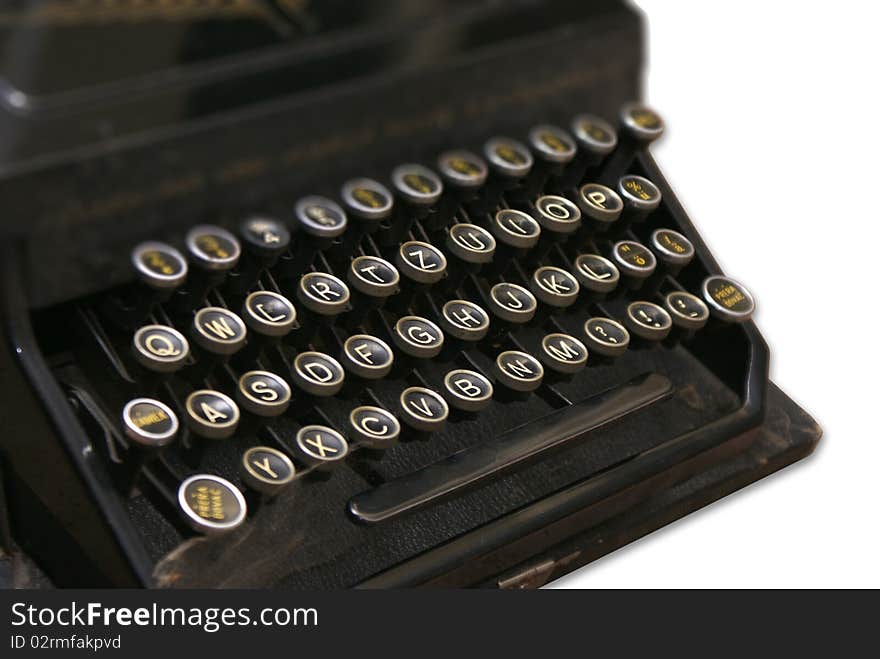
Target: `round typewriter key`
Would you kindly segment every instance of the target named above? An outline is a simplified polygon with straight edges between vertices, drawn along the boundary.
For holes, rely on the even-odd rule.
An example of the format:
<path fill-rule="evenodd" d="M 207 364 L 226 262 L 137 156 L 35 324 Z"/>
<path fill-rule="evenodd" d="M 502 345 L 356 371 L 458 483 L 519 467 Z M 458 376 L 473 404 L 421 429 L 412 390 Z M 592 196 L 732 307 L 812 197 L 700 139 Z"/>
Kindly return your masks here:
<path fill-rule="evenodd" d="M 344 203 L 351 214 L 358 218 L 372 223 L 377 222 L 390 216 L 393 208 L 393 198 L 391 192 L 383 185 L 377 181 L 366 178 L 359 178 L 346 182 L 343 186 L 341 194 Z"/>
<path fill-rule="evenodd" d="M 123 409 L 122 416 L 126 437 L 140 446 L 151 449 L 165 446 L 173 440 L 178 430 L 179 424 L 176 416 L 170 407 L 160 401 L 149 398 L 137 398 L 128 402 Z"/>
<path fill-rule="evenodd" d="M 204 270 L 215 271 L 227 271 L 233 268 L 238 262 L 241 251 L 239 241 L 233 234 L 217 226 L 205 225 L 193 227 L 188 233 L 185 240 L 187 249 L 194 262 Z"/>
<path fill-rule="evenodd" d="M 400 278 L 398 271 L 393 265 L 384 259 L 373 256 L 361 256 L 352 260 L 347 277 L 350 284 L 358 291 L 370 297 L 385 298 L 397 292 L 399 286 Z"/>
<path fill-rule="evenodd" d="M 569 234 L 577 230 L 581 225 L 581 213 L 577 206 L 564 197 L 553 195 L 544 195 L 535 200 L 536 218 L 544 230 L 558 234 Z"/>
<path fill-rule="evenodd" d="M 577 151 L 575 143 L 571 136 L 560 128 L 550 125 L 540 125 L 531 129 L 528 137 L 530 146 L 536 155 L 543 161 L 560 164 L 568 163 L 573 159 Z"/>
<path fill-rule="evenodd" d="M 488 140 L 484 148 L 484 153 L 493 170 L 502 176 L 515 179 L 522 178 L 528 175 L 533 165 L 534 161 L 530 151 L 521 143 L 512 139 L 501 137 Z"/>
<path fill-rule="evenodd" d="M 148 325 L 138 329 L 135 333 L 133 339 L 133 348 L 135 357 L 140 364 L 149 370 L 160 373 L 172 373 L 183 367 L 189 355 L 189 344 L 185 337 L 175 329 L 164 325 Z"/>
<path fill-rule="evenodd" d="M 131 256 L 132 263 L 141 281 L 149 287 L 155 289 L 174 289 L 181 285 L 186 277 L 188 268 L 186 260 L 178 250 L 165 243 L 151 241 L 138 244 L 133 250 Z"/>
<path fill-rule="evenodd" d="M 626 240 L 615 243 L 612 250 L 612 258 L 620 272 L 624 275 L 635 280 L 644 280 L 652 274 L 656 267 L 656 259 L 652 252 L 639 242 Z"/>
<path fill-rule="evenodd" d="M 452 186 L 463 189 L 473 189 L 481 187 L 485 182 L 488 175 L 488 168 L 484 160 L 475 154 L 462 150 L 442 152 L 437 161 L 438 169 L 445 180 Z"/>
<path fill-rule="evenodd" d="M 302 198 L 295 203 L 294 213 L 297 229 L 316 238 L 332 239 L 338 237 L 345 231 L 347 224 L 347 217 L 342 207 L 334 201 L 326 197 L 313 195 Z"/>
<path fill-rule="evenodd" d="M 322 470 L 330 469 L 347 456 L 349 449 L 348 441 L 338 432 L 328 427 L 320 425 L 308 425 L 301 428 L 296 434 L 295 441 L 299 454 L 300 459 L 309 466 Z"/>
<path fill-rule="evenodd" d="M 519 351 L 505 351 L 498 355 L 494 364 L 494 370 L 498 381 L 508 388 L 518 392 L 531 392 L 539 387 L 543 379 L 544 371 L 540 362 L 532 356 L 527 353 Z"/>
<path fill-rule="evenodd" d="M 660 341 L 667 337 L 672 326 L 672 320 L 670 314 L 664 309 L 655 303 L 644 301 L 634 301 L 627 306 L 626 313 L 626 324 L 632 334 L 650 341 Z"/>
<path fill-rule="evenodd" d="M 421 432 L 434 432 L 439 430 L 444 426 L 449 414 L 448 404 L 436 391 L 423 387 L 409 387 L 400 394 L 399 401 L 401 412 L 401 419 L 410 427 Z"/>
<path fill-rule="evenodd" d="M 692 259 L 695 253 L 694 245 L 684 236 L 680 233 L 669 229 L 657 229 L 651 234 L 650 245 L 660 261 L 678 270 L 688 264 Z"/>
<path fill-rule="evenodd" d="M 577 202 L 580 208 L 589 219 L 591 227 L 598 232 L 603 232 L 619 219 L 624 205 L 620 196 L 612 189 L 597 183 L 588 183 L 580 187 L 577 198 Z"/>
<path fill-rule="evenodd" d="M 344 379 L 344 371 L 338 361 L 326 354 L 314 351 L 306 351 L 298 354 L 294 359 L 292 373 L 294 383 L 305 392 L 315 396 L 322 397 L 333 396 L 338 393 L 342 386 Z"/>
<path fill-rule="evenodd" d="M 294 327 L 296 320 L 296 312 L 292 303 L 285 297 L 272 291 L 259 290 L 252 293 L 246 298 L 243 305 L 242 314 L 245 322 L 249 328 L 258 334 L 273 337 L 279 337 L 287 335 Z"/>
<path fill-rule="evenodd" d="M 751 317 L 755 309 L 754 299 L 750 292 L 741 284 L 735 280 L 724 276 L 716 275 L 705 279 L 702 284 L 702 291 L 704 299 L 707 303 L 713 315 L 723 321 L 732 322 L 744 322 Z"/>
<path fill-rule="evenodd" d="M 690 293 L 682 291 L 676 291 L 667 295 L 665 299 L 665 306 L 676 326 L 686 330 L 697 330 L 702 328 L 706 323 L 709 317 L 709 309 L 701 299 Z"/>
<path fill-rule="evenodd" d="M 537 301 L 531 292 L 519 285 L 507 282 L 501 282 L 493 286 L 490 291 L 489 298 L 490 310 L 499 318 L 507 322 L 520 324 L 529 322 L 534 316 L 537 306 Z"/>
<path fill-rule="evenodd" d="M 349 428 L 350 436 L 357 442 L 373 449 L 386 449 L 395 444 L 400 434 L 400 424 L 394 415 L 382 408 L 374 406 L 361 406 L 352 410 L 349 415 Z"/>
<path fill-rule="evenodd" d="M 239 233 L 247 250 L 261 259 L 270 263 L 289 247 L 290 241 L 290 233 L 284 224 L 273 218 L 260 216 L 246 218 L 239 226 Z"/>
<path fill-rule="evenodd" d="M 241 407 L 254 414 L 265 417 L 272 417 L 281 415 L 288 409 L 291 399 L 291 390 L 287 382 L 278 375 L 267 371 L 250 371 L 243 374 L 239 379 L 236 397 Z"/>
<path fill-rule="evenodd" d="M 544 266 L 535 270 L 530 281 L 530 289 L 541 302 L 556 308 L 565 308 L 574 303 L 577 298 L 580 288 L 577 280 L 573 275 L 562 269 L 552 266 Z"/>
<path fill-rule="evenodd" d="M 370 380 L 384 378 L 390 372 L 394 359 L 392 349 L 383 341 L 373 336 L 364 334 L 357 334 L 348 338 L 343 345 L 342 358 L 346 370 L 359 377 Z"/>
<path fill-rule="evenodd" d="M 244 496 L 236 486 L 221 477 L 207 474 L 198 474 L 188 478 L 181 483 L 178 490 L 178 503 L 187 522 L 195 531 L 208 535 L 218 534 L 234 530 L 244 522 L 247 512 L 247 507 Z"/>
<path fill-rule="evenodd" d="M 646 178 L 634 175 L 627 175 L 620 178 L 618 182 L 618 191 L 624 202 L 625 207 L 630 210 L 628 214 L 632 219 L 631 221 L 638 221 L 659 206 L 662 198 L 659 188 Z"/>
<path fill-rule="evenodd" d="M 583 114 L 575 117 L 572 122 L 571 129 L 580 149 L 588 154 L 592 154 L 597 157 L 593 158 L 591 164 L 596 164 L 606 155 L 612 152 L 617 144 L 617 134 L 613 127 L 606 121 L 593 115 Z"/>
<path fill-rule="evenodd" d="M 567 334 L 559 333 L 551 333 L 542 338 L 539 357 L 543 364 L 552 370 L 562 374 L 573 374 L 583 369 L 587 363 L 588 353 L 586 346 L 579 340 Z"/>
<path fill-rule="evenodd" d="M 467 412 L 477 412 L 488 406 L 491 401 L 494 389 L 490 381 L 483 375 L 474 371 L 465 369 L 456 369 L 447 373 L 444 378 L 444 385 L 449 403 L 454 408 Z"/>
<path fill-rule="evenodd" d="M 474 224 L 460 223 L 452 226 L 449 231 L 446 244 L 450 252 L 463 261 L 473 264 L 483 264 L 491 261 L 496 247 L 495 238 L 484 229 Z"/>
<path fill-rule="evenodd" d="M 391 179 L 395 189 L 399 195 L 409 203 L 415 205 L 433 205 L 438 201 L 443 191 L 443 185 L 439 176 L 429 169 L 417 164 L 405 164 L 397 167 L 392 171 Z"/>
<path fill-rule="evenodd" d="M 606 294 L 611 291 L 617 286 L 620 277 L 618 269 L 611 261 L 597 254 L 581 254 L 574 261 L 574 273 L 583 288 L 598 294 Z"/>
<path fill-rule="evenodd" d="M 293 481 L 295 476 L 295 468 L 289 457 L 284 453 L 274 448 L 263 446 L 256 446 L 248 449 L 242 456 L 240 472 L 242 479 L 247 486 L 256 491 L 269 496 L 277 495 L 287 485 Z"/>
<path fill-rule="evenodd" d="M 239 408 L 233 400 L 224 394 L 218 391 L 204 389 L 192 392 L 187 398 L 185 402 L 187 424 L 194 433 L 202 437 L 214 439 L 221 439 L 229 437 L 234 433 L 238 425 L 240 418 Z"/>
<path fill-rule="evenodd" d="M 616 357 L 622 355 L 627 349 L 630 339 L 629 334 L 625 327 L 615 320 L 602 317 L 595 317 L 587 320 L 584 325 L 584 329 L 586 344 L 592 352 L 607 357 Z"/>
<path fill-rule="evenodd" d="M 501 243 L 517 249 L 530 249 L 537 244 L 541 231 L 540 224 L 532 217 L 524 212 L 511 209 L 503 209 L 495 213 L 491 228 L 493 234 Z"/>
<path fill-rule="evenodd" d="M 297 290 L 297 296 L 299 300 L 306 308 L 315 313 L 324 316 L 334 316 L 339 314 L 347 308 L 350 296 L 348 288 L 345 283 L 333 275 L 322 272 L 309 272 L 301 277 Z"/>
<path fill-rule="evenodd" d="M 488 313 L 475 303 L 466 300 L 456 299 L 446 302 L 442 308 L 440 322 L 444 332 L 458 339 L 465 341 L 479 341 L 485 337 L 491 324 Z"/>
<path fill-rule="evenodd" d="M 443 253 L 431 244 L 419 241 L 409 241 L 401 245 L 396 255 L 396 264 L 402 274 L 415 283 L 428 285 L 436 283 L 444 277 L 447 265 L 447 260 Z"/>
<path fill-rule="evenodd" d="M 664 132 L 664 123 L 661 117 L 654 111 L 648 107 L 639 103 L 628 103 L 622 106 L 620 113 L 621 126 L 628 136 L 640 143 L 646 144 L 658 139 Z"/>
<path fill-rule="evenodd" d="M 198 345 L 210 353 L 218 355 L 229 355 L 233 354 L 243 347 L 246 341 L 247 329 L 241 318 L 236 314 L 222 307 L 208 307 L 197 310 L 193 320 L 193 335 Z"/>
<path fill-rule="evenodd" d="M 444 342 L 444 336 L 442 331 L 434 322 L 418 316 L 404 316 L 398 320 L 394 327 L 393 334 L 394 341 L 398 348 L 408 355 L 414 357 L 428 359 L 432 358 L 439 354 Z"/>

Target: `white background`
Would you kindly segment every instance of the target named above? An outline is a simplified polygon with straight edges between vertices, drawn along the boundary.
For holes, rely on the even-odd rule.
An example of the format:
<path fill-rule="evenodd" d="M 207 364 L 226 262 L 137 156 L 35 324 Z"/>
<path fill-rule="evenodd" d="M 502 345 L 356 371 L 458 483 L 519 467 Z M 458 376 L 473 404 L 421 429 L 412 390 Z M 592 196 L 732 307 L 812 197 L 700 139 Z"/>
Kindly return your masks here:
<path fill-rule="evenodd" d="M 757 323 L 771 347 L 771 378 L 818 420 L 826 434 L 813 456 L 607 556 L 554 584 L 566 588 L 699 587 L 880 587 L 880 275 L 880 13 L 874 3 L 839 0 L 835 2 L 717 2 L 640 0 L 648 19 L 649 57 L 646 98 L 666 119 L 668 132 L 653 152 L 674 190 L 727 274 L 750 286 L 758 301 Z"/>

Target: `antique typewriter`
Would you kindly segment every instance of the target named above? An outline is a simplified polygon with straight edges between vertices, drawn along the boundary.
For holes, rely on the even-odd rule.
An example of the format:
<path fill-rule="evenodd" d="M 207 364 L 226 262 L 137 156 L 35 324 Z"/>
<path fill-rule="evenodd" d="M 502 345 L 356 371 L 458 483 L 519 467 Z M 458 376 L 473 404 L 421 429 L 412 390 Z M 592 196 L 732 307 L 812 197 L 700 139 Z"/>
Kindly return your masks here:
<path fill-rule="evenodd" d="M 664 131 L 664 119 L 639 99 L 643 34 L 639 15 L 623 1 L 241 2 L 24 3 L 4 15 L 2 153 L 2 470 L 5 516 L 3 542 L 18 584 L 309 588 L 432 586 L 536 587 L 810 453 L 821 433 L 813 421 L 768 381 L 768 350 L 753 322 L 754 290 L 721 271 L 648 152 Z"/>

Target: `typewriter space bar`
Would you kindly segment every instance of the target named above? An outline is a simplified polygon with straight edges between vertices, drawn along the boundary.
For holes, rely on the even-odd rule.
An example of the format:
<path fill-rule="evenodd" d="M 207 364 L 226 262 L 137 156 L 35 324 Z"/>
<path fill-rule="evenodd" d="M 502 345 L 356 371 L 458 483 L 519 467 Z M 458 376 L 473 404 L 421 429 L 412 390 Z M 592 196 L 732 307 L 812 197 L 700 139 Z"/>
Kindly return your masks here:
<path fill-rule="evenodd" d="M 606 391 L 582 402 L 559 410 L 547 416 L 466 449 L 427 467 L 354 496 L 349 502 L 349 510 L 357 520 L 368 523 L 380 522 L 453 494 L 522 463 L 549 449 L 583 438 L 587 433 L 662 399 L 671 393 L 673 387 L 669 379 L 659 374 L 648 374 L 635 379 L 620 387 Z"/>

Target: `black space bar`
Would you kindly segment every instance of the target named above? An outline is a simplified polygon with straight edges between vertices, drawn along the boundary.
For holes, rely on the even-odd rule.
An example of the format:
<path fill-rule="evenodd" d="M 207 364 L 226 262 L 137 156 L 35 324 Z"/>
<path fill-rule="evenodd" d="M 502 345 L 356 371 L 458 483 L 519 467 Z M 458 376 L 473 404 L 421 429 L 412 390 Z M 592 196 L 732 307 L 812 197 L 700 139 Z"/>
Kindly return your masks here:
<path fill-rule="evenodd" d="M 349 502 L 349 510 L 354 517 L 362 522 L 375 523 L 383 521 L 456 492 L 532 458 L 542 452 L 562 444 L 582 438 L 587 433 L 661 399 L 672 392 L 672 383 L 664 376 L 652 373 L 635 379 L 620 387 L 606 391 L 582 402 L 559 410 L 545 417 L 473 446 L 420 470 L 356 495 Z"/>

